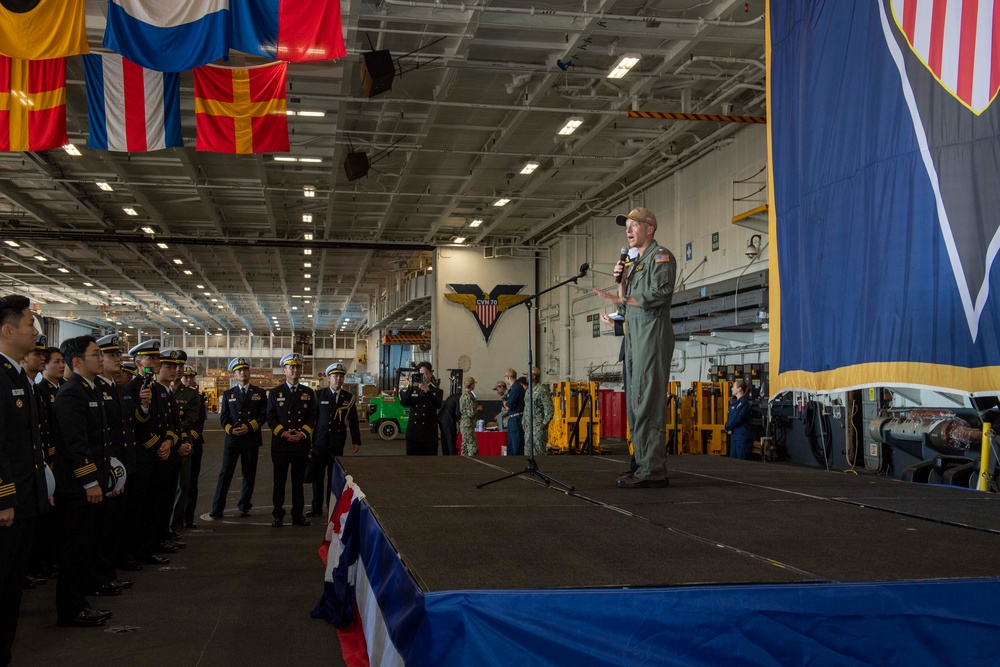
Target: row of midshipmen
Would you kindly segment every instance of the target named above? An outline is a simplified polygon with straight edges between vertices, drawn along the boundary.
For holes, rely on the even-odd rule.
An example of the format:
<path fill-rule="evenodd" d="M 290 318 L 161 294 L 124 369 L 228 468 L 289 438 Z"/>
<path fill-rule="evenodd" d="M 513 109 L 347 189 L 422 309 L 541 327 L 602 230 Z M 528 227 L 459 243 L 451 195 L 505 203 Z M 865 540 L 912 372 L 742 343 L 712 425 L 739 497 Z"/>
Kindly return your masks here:
<path fill-rule="evenodd" d="M 103 624 L 112 612 L 92 608 L 87 597 L 118 595 L 133 584 L 118 578 L 117 568 L 140 570 L 144 564 L 168 564 L 165 555 L 186 546 L 176 540 L 181 527 L 193 527 L 206 415 L 205 404 L 183 350 L 160 349 L 158 341 L 146 341 L 130 350 L 135 359 L 135 377 L 122 368 L 122 353 L 117 336 L 69 338 L 59 349 L 46 347 L 44 337 L 36 333 L 27 298 L 15 295 L 0 300 L 0 457 L 0 664 L 9 664 L 23 587 L 35 587 L 58 572 L 56 603 L 59 625 L 94 626 Z M 220 517 L 237 460 L 243 462 L 244 488 L 240 503 L 241 516 L 249 514 L 257 455 L 264 423 L 272 430 L 272 459 L 275 465 L 274 524 L 282 525 L 285 479 L 291 466 L 293 486 L 292 522 L 304 525 L 302 479 L 312 457 L 322 513 L 323 478 L 328 479 L 334 453 L 342 453 L 349 424 L 355 450 L 360 443 L 355 397 L 341 389 L 345 370 L 338 363 L 327 369 L 331 387 L 316 393 L 298 382 L 302 366 L 301 355 L 286 355 L 282 362 L 288 384 L 274 389 L 269 397 L 249 383 L 249 365 L 242 357 L 229 363 L 238 385 L 226 392 L 220 411 L 227 438 L 212 515 Z M 30 379 L 40 372 L 42 377 L 35 386 Z"/>

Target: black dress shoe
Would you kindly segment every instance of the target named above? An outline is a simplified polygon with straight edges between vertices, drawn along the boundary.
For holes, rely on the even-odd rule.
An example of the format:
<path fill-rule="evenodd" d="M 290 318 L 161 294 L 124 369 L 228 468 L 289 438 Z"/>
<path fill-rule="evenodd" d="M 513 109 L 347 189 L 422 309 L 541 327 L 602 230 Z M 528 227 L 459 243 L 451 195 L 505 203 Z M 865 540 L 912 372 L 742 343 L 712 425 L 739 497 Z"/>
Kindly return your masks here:
<path fill-rule="evenodd" d="M 176 540 L 180 538 L 180 534 L 175 530 L 171 530 L 168 534 L 168 538 L 171 540 Z"/>
<path fill-rule="evenodd" d="M 223 513 L 219 513 L 213 512 L 209 514 L 209 517 L 213 519 L 221 519 L 224 517 Z"/>
<path fill-rule="evenodd" d="M 119 580 L 117 579 L 112 581 L 108 582 L 108 585 L 123 590 L 131 589 L 133 586 L 133 582 L 129 580 Z"/>
<path fill-rule="evenodd" d="M 150 555 L 145 558 L 144 561 L 146 564 L 157 565 L 166 565 L 170 563 L 170 559 L 168 558 L 155 555 Z"/>
<path fill-rule="evenodd" d="M 310 510 L 305 513 L 306 518 L 307 517 L 317 517 L 321 516 L 322 512 L 323 511 L 311 510 Z"/>
<path fill-rule="evenodd" d="M 628 475 L 618 479 L 615 484 L 616 488 L 623 489 L 650 488 L 666 488 L 669 484 L 669 480 L 665 478 L 661 480 L 649 480 L 637 477 L 633 475 Z"/>
<path fill-rule="evenodd" d="M 195 523 L 192 521 L 185 521 L 184 526 L 185 528 L 189 529 L 193 529 L 197 527 Z"/>
<path fill-rule="evenodd" d="M 31 575 L 25 575 L 23 585 L 24 589 L 34 589 L 38 586 L 42 584 L 47 583 L 47 578 L 35 577 Z"/>
<path fill-rule="evenodd" d="M 100 615 L 105 619 L 112 618 L 114 613 L 110 610 L 102 610 L 98 609 L 88 608 L 88 611 L 94 614 Z"/>
<path fill-rule="evenodd" d="M 118 569 L 129 571 L 142 571 L 143 567 L 142 563 L 134 559 L 130 559 L 118 564 Z"/>
<path fill-rule="evenodd" d="M 303 518 L 293 519 L 292 524 L 296 526 L 310 526 L 311 522 Z"/>
<path fill-rule="evenodd" d="M 122 594 L 123 589 L 115 587 L 107 583 L 104 583 L 90 594 L 92 595 L 102 597 L 117 596 Z"/>
<path fill-rule="evenodd" d="M 250 515 L 250 511 L 248 510 L 240 510 L 240 516 L 243 517 L 247 517 Z"/>
<path fill-rule="evenodd" d="M 96 610 L 90 609 L 84 609 L 71 618 L 65 619 L 59 619 L 58 624 L 61 627 L 94 627 L 103 625 L 107 617 L 102 613 Z"/>
<path fill-rule="evenodd" d="M 272 521 L 272 527 L 278 528 L 283 526 L 283 520 L 279 518 L 277 518 Z"/>
<path fill-rule="evenodd" d="M 172 546 L 169 543 L 165 542 L 158 545 L 153 549 L 157 553 L 168 553 L 172 554 L 177 552 L 180 548 Z"/>
<path fill-rule="evenodd" d="M 172 539 L 165 541 L 166 545 L 173 547 L 176 549 L 182 549 L 187 547 L 187 543 Z"/>

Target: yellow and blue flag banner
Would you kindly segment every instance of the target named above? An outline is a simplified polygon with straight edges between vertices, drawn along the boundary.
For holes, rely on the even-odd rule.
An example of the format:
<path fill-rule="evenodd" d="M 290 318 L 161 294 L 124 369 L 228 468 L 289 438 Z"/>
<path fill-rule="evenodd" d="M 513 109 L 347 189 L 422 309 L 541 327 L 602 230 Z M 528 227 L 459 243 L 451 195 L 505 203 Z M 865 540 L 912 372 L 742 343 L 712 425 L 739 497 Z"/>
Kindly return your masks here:
<path fill-rule="evenodd" d="M 771 263 L 771 391 L 775 394 L 790 389 L 825 391 L 883 384 L 944 388 L 971 394 L 1000 394 L 1000 282 L 993 264 L 1000 246 L 1000 119 L 1000 0 L 769 0 L 767 34 Z"/>
<path fill-rule="evenodd" d="M 23 60 L 39 60 L 61 58 L 74 55 L 89 53 L 85 22 L 85 0 L 0 0 L 0 54 Z"/>

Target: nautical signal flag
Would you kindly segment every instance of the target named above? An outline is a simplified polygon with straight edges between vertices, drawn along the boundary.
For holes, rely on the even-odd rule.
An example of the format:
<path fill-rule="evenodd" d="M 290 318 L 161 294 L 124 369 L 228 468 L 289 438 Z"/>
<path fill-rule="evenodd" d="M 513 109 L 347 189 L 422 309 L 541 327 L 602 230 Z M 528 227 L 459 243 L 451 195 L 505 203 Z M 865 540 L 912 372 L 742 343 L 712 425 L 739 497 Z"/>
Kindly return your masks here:
<path fill-rule="evenodd" d="M 289 151 L 289 145 L 286 108 L 286 63 L 278 62 L 260 67 L 231 69 L 215 66 L 205 66 L 194 69 L 196 128 L 196 150 L 244 154 Z"/>
<path fill-rule="evenodd" d="M 114 151 L 145 152 L 171 147 L 183 147 L 180 117 L 179 74 L 152 70 L 140 66 L 116 54 L 90 54 L 84 56 L 89 122 L 88 146 L 93 149 Z"/>
<path fill-rule="evenodd" d="M 0 56 L 0 152 L 40 151 L 63 146 L 69 143 L 66 129 L 65 74 L 65 59 L 27 60 Z"/>
<path fill-rule="evenodd" d="M 0 54 L 27 60 L 53 59 L 74 55 L 89 53 L 85 22 L 85 0 L 0 0 Z"/>
<path fill-rule="evenodd" d="M 246 53 L 268 58 L 294 62 L 330 60 L 343 57 L 347 54 L 342 33 L 340 3 L 326 0 L 231 0 L 232 36 L 232 47 Z"/>
<path fill-rule="evenodd" d="M 174 0 L 167 2 L 160 0 L 109 0 L 106 29 L 103 46 L 146 68 L 167 72 L 179 72 L 201 66 L 228 55 L 230 23 L 229 0 Z"/>

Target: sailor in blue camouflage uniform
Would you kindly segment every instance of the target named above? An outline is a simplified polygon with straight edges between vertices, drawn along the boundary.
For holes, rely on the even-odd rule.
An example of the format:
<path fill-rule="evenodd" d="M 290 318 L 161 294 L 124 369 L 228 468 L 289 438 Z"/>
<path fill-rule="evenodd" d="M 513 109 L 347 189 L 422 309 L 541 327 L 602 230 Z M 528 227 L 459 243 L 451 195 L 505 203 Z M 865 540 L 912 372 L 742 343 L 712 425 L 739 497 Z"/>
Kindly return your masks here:
<path fill-rule="evenodd" d="M 221 424 L 226 433 L 222 462 L 210 516 L 215 519 L 222 519 L 230 486 L 238 462 L 241 467 L 242 485 L 238 506 L 241 516 L 247 517 L 250 513 L 260 450 L 262 445 L 262 428 L 267 422 L 267 396 L 263 389 L 250 383 L 250 363 L 245 357 L 237 357 L 230 361 L 228 368 L 236 380 L 236 385 L 225 391 L 220 402 L 219 410 Z"/>
<path fill-rule="evenodd" d="M 352 453 L 357 453 L 361 443 L 361 437 L 357 407 L 357 396 L 343 387 L 346 374 L 346 369 L 342 363 L 336 362 L 329 365 L 325 371 L 329 385 L 316 391 L 316 400 L 318 407 L 317 423 L 311 457 L 313 499 L 311 508 L 307 516 L 323 516 L 324 500 L 329 500 L 330 490 L 330 482 L 335 458 L 343 455 L 349 432 L 352 444 Z"/>
<path fill-rule="evenodd" d="M 283 524 L 286 483 L 290 467 L 292 487 L 292 524 L 306 527 L 311 524 L 304 516 L 304 481 L 316 418 L 317 408 L 313 390 L 299 382 L 303 368 L 303 357 L 297 353 L 289 353 L 280 359 L 286 382 L 270 390 L 268 397 L 267 421 L 272 433 L 272 462 L 274 466 L 274 484 L 272 498 L 272 526 L 280 528 Z"/>
<path fill-rule="evenodd" d="M 33 349 L 36 333 L 29 299 L 20 295 L 10 295 L 0 299 L 0 414 L 0 664 L 10 663 L 23 589 L 23 579 L 33 535 L 35 519 L 49 508 L 43 464 L 44 454 L 38 427 L 38 407 L 33 398 L 33 385 L 20 368 L 19 361 Z"/>

